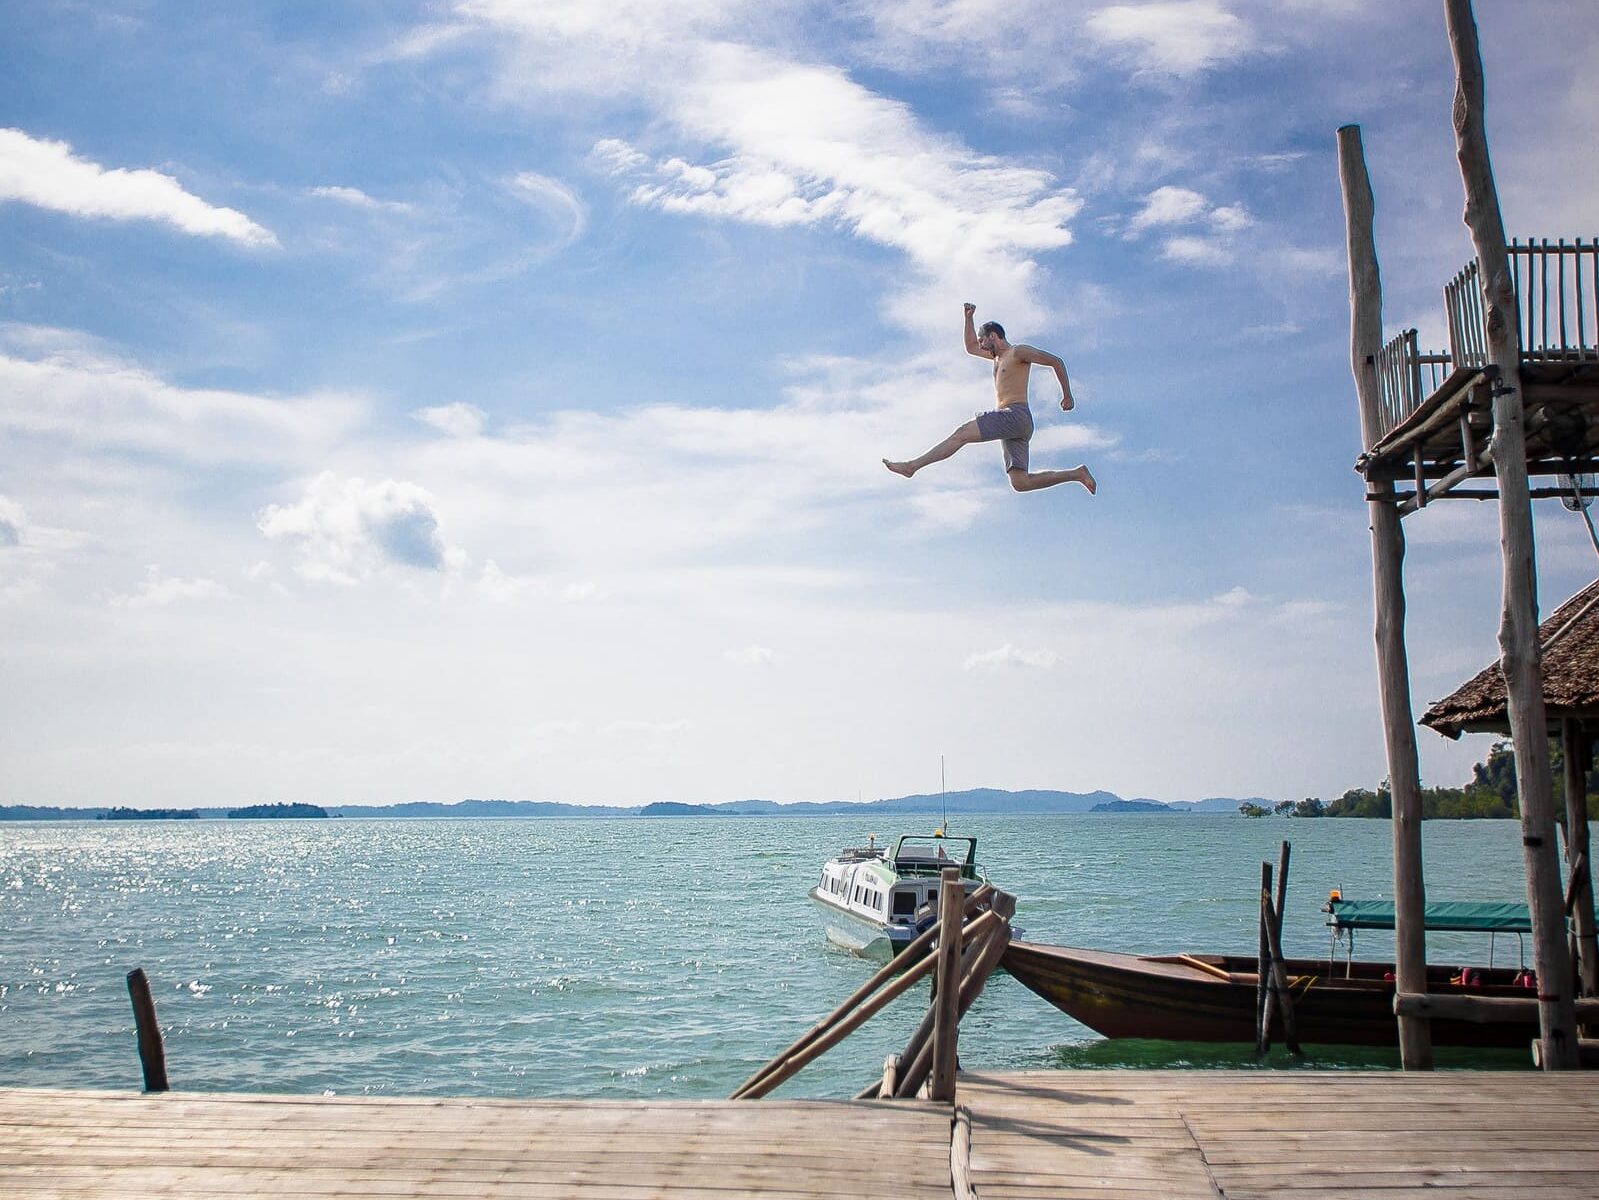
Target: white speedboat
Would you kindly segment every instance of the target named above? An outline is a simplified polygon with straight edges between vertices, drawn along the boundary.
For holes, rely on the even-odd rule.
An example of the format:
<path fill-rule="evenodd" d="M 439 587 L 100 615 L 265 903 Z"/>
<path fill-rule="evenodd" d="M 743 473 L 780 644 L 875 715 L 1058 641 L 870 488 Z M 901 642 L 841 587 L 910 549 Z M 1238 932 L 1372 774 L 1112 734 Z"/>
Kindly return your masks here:
<path fill-rule="evenodd" d="M 820 881 L 809 893 L 821 911 L 828 940 L 857 954 L 885 960 L 897 955 L 936 919 L 941 872 L 945 867 L 959 867 L 964 889 L 972 892 L 982 881 L 976 865 L 976 837 L 947 837 L 940 831 L 930 835 L 903 835 L 890 851 L 871 836 L 866 846 L 845 849 L 823 864 Z"/>

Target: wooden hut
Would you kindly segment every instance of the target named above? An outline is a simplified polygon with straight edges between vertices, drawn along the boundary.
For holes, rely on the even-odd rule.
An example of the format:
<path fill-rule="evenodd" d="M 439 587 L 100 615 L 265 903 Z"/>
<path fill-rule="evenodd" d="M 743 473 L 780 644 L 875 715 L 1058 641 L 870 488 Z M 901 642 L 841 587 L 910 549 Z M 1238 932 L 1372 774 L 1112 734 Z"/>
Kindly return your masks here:
<path fill-rule="evenodd" d="M 1545 719 L 1549 737 L 1560 737 L 1564 763 L 1566 888 L 1565 914 L 1570 924 L 1580 995 L 1599 996 L 1599 941 L 1596 930 L 1589 845 L 1589 810 L 1586 783 L 1599 733 L 1599 583 L 1597 579 L 1557 608 L 1538 628 Z M 1490 664 L 1452 694 L 1430 706 L 1420 723 L 1447 737 L 1458 739 L 1462 732 L 1511 733 L 1507 691 L 1498 662 Z"/>
<path fill-rule="evenodd" d="M 1393 805 L 1396 997 L 1401 1057 L 1407 1069 L 1430 1068 L 1431 1046 L 1427 1023 L 1420 785 L 1404 632 L 1403 520 L 1443 500 L 1497 500 L 1503 561 L 1500 671 L 1507 722 L 1515 745 L 1524 861 L 1539 989 L 1540 1060 L 1549 1070 L 1579 1065 L 1573 977 L 1566 937 L 1539 649 L 1531 500 L 1571 489 L 1559 480 L 1599 469 L 1599 241 L 1507 240 L 1486 142 L 1481 54 L 1470 0 L 1445 0 L 1445 18 L 1458 79 L 1452 116 L 1474 257 L 1444 289 L 1449 349 L 1423 353 L 1414 329 L 1384 338 L 1371 189 L 1358 125 L 1338 130 L 1339 167 L 1345 207 L 1351 303 L 1351 366 L 1359 403 L 1363 451 L 1355 466 L 1364 482 L 1371 528 L 1379 690 Z"/>

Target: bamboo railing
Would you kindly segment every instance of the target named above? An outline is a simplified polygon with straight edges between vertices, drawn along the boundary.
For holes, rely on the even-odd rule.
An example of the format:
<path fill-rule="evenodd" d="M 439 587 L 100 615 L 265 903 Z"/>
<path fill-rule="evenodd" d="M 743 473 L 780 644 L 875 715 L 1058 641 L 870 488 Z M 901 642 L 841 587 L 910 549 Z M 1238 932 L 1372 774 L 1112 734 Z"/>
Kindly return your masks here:
<path fill-rule="evenodd" d="M 1526 363 L 1599 362 L 1599 239 L 1582 240 L 1514 239 L 1507 249 L 1517 302 L 1521 357 Z M 1444 286 L 1444 294 L 1449 340 L 1449 351 L 1420 351 L 1415 328 L 1404 330 L 1383 346 L 1377 361 L 1381 400 L 1379 417 L 1382 435 L 1397 427 L 1442 386 L 1453 370 L 1463 367 L 1483 368 L 1489 361 L 1480 270 L 1474 258 Z"/>
<path fill-rule="evenodd" d="M 939 920 L 834 1010 L 734 1090 L 730 1099 L 761 1099 L 930 974 L 938 981 L 929 1011 L 900 1054 L 888 1056 L 882 1079 L 873 1081 L 857 1098 L 912 1097 L 926 1088 L 932 1099 L 953 1100 L 959 1018 L 975 1001 L 1011 939 L 1010 920 L 1015 910 L 1015 898 L 985 883 L 965 896 L 958 868 L 946 868 L 941 877 Z M 907 957 L 914 965 L 903 969 Z"/>

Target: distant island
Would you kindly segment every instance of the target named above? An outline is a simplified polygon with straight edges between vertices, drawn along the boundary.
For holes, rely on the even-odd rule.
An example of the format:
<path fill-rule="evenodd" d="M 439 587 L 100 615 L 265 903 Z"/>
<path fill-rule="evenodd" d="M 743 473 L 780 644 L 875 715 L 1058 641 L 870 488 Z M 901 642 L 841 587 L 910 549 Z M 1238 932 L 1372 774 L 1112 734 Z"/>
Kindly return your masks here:
<path fill-rule="evenodd" d="M 329 819 L 330 813 L 323 807 L 305 803 L 276 803 L 253 805 L 228 811 L 226 815 L 229 819 Z"/>
<path fill-rule="evenodd" d="M 200 818 L 199 810 L 191 809 L 138 809 L 118 806 L 107 810 L 98 810 L 97 820 L 114 821 L 143 820 L 195 820 Z"/>
<path fill-rule="evenodd" d="M 838 801 L 781 803 L 759 799 L 703 804 L 663 801 L 631 806 L 582 805 L 549 801 L 470 799 L 454 802 L 413 801 L 387 805 L 262 804 L 239 808 L 203 807 L 187 811 L 51 807 L 23 805 L 0 806 L 0 820 L 305 818 L 388 819 L 398 818 L 441 819 L 617 818 L 813 816 L 927 814 L 1110 815 L 1134 813 L 1200 813 L 1237 815 L 1241 801 L 1223 797 L 1165 803 L 1144 798 L 1128 800 L 1107 791 L 1083 793 L 1040 789 L 1015 791 L 981 788 L 945 793 L 923 793 L 868 802 Z M 1272 804 L 1257 797 L 1245 803 Z"/>

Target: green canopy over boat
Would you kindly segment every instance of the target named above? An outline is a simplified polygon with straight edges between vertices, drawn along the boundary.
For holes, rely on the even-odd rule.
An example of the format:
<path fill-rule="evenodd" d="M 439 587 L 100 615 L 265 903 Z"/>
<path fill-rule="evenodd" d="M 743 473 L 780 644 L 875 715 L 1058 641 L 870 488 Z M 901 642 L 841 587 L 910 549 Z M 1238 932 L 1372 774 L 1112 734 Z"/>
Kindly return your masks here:
<path fill-rule="evenodd" d="M 1531 933 L 1531 926 L 1528 905 L 1519 903 L 1470 901 L 1440 901 L 1425 904 L 1425 928 L 1430 931 L 1475 931 Z M 1395 904 L 1391 901 L 1354 901 L 1330 899 L 1326 909 L 1330 914 L 1328 924 L 1336 930 L 1353 929 L 1393 929 L 1395 925 Z"/>

